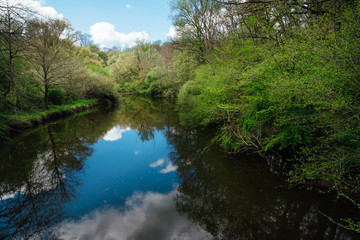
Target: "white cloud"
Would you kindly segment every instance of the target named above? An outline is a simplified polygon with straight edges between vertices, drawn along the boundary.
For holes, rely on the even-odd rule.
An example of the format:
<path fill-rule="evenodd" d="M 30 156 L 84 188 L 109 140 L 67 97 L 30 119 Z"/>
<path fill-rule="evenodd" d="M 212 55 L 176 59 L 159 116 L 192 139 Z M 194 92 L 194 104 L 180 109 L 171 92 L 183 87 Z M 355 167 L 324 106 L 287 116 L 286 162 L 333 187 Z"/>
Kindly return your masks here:
<path fill-rule="evenodd" d="M 122 133 L 132 130 L 129 127 L 125 128 L 124 128 L 120 126 L 117 126 L 111 129 L 111 130 L 107 132 L 103 138 L 106 141 L 116 141 L 122 138 Z"/>
<path fill-rule="evenodd" d="M 63 15 L 58 13 L 57 12 L 54 8 L 50 7 L 44 7 L 44 1 L 30 0 L 1 0 L 0 3 L 2 5 L 7 2 L 11 4 L 20 4 L 41 15 L 42 17 L 47 18 L 57 18 L 62 19 L 63 17 Z"/>
<path fill-rule="evenodd" d="M 170 39 L 174 39 L 178 38 L 178 33 L 175 26 L 171 26 L 168 33 L 165 35 Z"/>
<path fill-rule="evenodd" d="M 105 47 L 110 48 L 114 46 L 121 47 L 121 48 L 132 47 L 136 45 L 137 41 L 143 41 L 150 42 L 150 36 L 146 31 L 138 32 L 131 32 L 127 34 L 122 33 L 115 31 L 115 25 L 105 22 L 100 22 L 95 24 L 90 27 L 90 32 L 91 38 L 95 44 L 99 44 L 101 48 Z"/>
<path fill-rule="evenodd" d="M 200 240 L 206 240 L 213 239 L 211 235 L 183 216 L 177 213 L 175 204 L 173 200 L 176 194 L 176 190 L 169 194 L 149 193 L 136 193 L 130 198 L 126 202 L 125 212 L 114 208 L 102 210 L 97 210 L 83 217 L 78 221 L 65 222 L 59 225 L 53 234 L 61 239 L 145 239 L 149 240 L 168 239 L 191 240 L 189 239 Z"/>
<path fill-rule="evenodd" d="M 166 167 L 166 168 L 161 170 L 160 173 L 166 174 L 172 172 L 176 171 L 177 170 L 177 166 L 175 166 L 170 162 L 169 162 Z"/>
<path fill-rule="evenodd" d="M 126 8 L 130 9 L 131 8 L 133 7 L 129 4 L 126 4 Z"/>
<path fill-rule="evenodd" d="M 159 160 L 149 165 L 151 168 L 155 168 L 163 165 L 164 163 L 164 159 L 159 159 Z"/>

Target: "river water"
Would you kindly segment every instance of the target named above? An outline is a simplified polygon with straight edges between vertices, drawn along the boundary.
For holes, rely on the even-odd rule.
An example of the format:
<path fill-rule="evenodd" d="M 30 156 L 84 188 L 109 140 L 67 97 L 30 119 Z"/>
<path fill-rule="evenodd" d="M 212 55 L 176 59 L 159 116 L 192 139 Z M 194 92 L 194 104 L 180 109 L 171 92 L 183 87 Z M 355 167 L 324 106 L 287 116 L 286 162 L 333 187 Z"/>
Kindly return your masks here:
<path fill-rule="evenodd" d="M 214 129 L 188 129 L 180 126 L 172 104 L 162 101 L 154 101 L 142 98 L 129 98 L 123 100 L 119 107 L 104 107 L 46 125 L 19 135 L 0 145 L 0 239 L 118 239 L 122 240 L 217 239 L 359 239 L 359 235 L 346 230 L 331 222 L 329 216 L 337 221 L 341 218 L 352 217 L 356 219 L 359 215 L 351 205 L 341 199 L 337 201 L 331 196 L 309 191 L 289 189 L 287 184 L 266 161 L 255 156 L 240 155 L 233 157 L 228 156 L 213 143 Z"/>

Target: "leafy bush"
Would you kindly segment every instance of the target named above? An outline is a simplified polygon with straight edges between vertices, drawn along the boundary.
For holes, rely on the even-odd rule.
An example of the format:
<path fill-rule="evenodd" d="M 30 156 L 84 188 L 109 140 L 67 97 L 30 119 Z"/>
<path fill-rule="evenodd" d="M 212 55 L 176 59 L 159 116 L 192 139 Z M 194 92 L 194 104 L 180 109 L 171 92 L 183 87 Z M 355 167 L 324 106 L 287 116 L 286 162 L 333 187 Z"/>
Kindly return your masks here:
<path fill-rule="evenodd" d="M 87 64 L 87 67 L 90 71 L 94 73 L 98 73 L 104 76 L 109 77 L 110 77 L 110 75 L 108 71 L 106 70 L 101 66 L 100 66 L 93 64 Z"/>
<path fill-rule="evenodd" d="M 95 98 L 101 101 L 117 103 L 119 97 L 113 80 L 109 78 L 99 75 L 93 75 L 89 83 L 89 88 L 87 91 L 86 96 L 89 98 Z"/>
<path fill-rule="evenodd" d="M 144 83 L 143 89 L 140 93 L 147 95 L 156 96 L 162 96 L 165 89 L 164 82 L 165 77 L 165 73 L 159 66 L 152 68 L 145 78 Z"/>
<path fill-rule="evenodd" d="M 55 90 L 51 90 L 48 95 L 49 100 L 52 104 L 56 105 L 60 105 L 64 103 L 65 95 L 65 94 L 62 90 L 58 89 L 53 89 Z"/>

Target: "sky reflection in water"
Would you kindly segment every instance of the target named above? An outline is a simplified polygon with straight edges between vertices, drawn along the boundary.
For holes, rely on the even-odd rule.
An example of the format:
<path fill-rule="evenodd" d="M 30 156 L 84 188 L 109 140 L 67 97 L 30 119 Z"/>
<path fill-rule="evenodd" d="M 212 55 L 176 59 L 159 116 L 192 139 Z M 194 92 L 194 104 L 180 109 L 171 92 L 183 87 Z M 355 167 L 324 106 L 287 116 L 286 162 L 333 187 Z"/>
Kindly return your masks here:
<path fill-rule="evenodd" d="M 115 208 L 109 208 L 95 211 L 82 217 L 80 220 L 66 222 L 57 227 L 56 233 L 65 239 L 133 239 L 142 240 L 181 239 L 181 240 L 190 239 L 212 239 L 211 235 L 202 230 L 182 216 L 177 213 L 173 199 L 177 191 L 173 191 L 168 194 L 162 194 L 150 192 L 146 193 L 135 193 L 126 200 L 125 209 L 122 211 Z"/>
<path fill-rule="evenodd" d="M 47 125 L 13 139 L 6 145 L 0 145 L 0 239 L 31 239 L 35 237 L 55 239 L 118 239 L 122 240 L 207 239 L 256 239 L 310 239 L 360 239 L 331 222 L 318 211 L 338 219 L 351 216 L 351 207 L 332 202 L 327 195 L 288 189 L 285 182 L 272 173 L 273 166 L 266 167 L 263 160 L 252 156 L 241 155 L 233 159 L 229 158 L 212 143 L 213 133 L 210 129 L 188 129 L 181 127 L 171 105 L 164 102 L 155 102 L 145 99 L 123 99 L 123 103 L 116 109 L 103 109 Z"/>
<path fill-rule="evenodd" d="M 156 132 L 153 141 L 139 141 L 138 132 L 122 126 L 117 126 L 110 129 L 94 147 L 97 151 L 87 160 L 86 181 L 79 189 L 80 193 L 78 199 L 68 205 L 68 214 L 79 217 L 75 220 L 65 221 L 57 226 L 53 233 L 63 239 L 134 239 L 139 240 L 184 239 L 212 239 L 211 235 L 198 227 L 192 222 L 177 213 L 174 200 L 179 180 L 176 175 L 176 166 L 167 158 L 171 149 L 167 145 L 165 136 L 160 132 Z M 104 193 L 97 202 L 90 194 L 84 194 L 93 191 L 95 196 L 100 194 L 102 189 Z M 96 207 L 96 205 L 101 207 L 86 213 L 90 209 Z M 124 203 L 120 200 L 125 198 Z M 94 203 L 89 205 L 89 201 Z M 111 152 L 112 155 L 106 154 Z"/>
<path fill-rule="evenodd" d="M 172 191 L 179 182 L 176 172 L 176 167 L 168 158 L 169 153 L 172 149 L 168 147 L 166 137 L 159 131 L 154 131 L 154 139 L 147 141 L 140 141 L 138 132 L 127 127 L 121 126 L 116 126 L 107 132 L 93 147 L 95 151 L 93 155 L 87 159 L 85 170 L 83 177 L 84 181 L 78 189 L 79 193 L 78 198 L 67 205 L 67 216 L 74 217 L 80 217 L 97 208 L 102 207 L 113 206 L 120 207 L 124 205 L 126 200 L 135 192 L 156 192 L 164 194 Z"/>

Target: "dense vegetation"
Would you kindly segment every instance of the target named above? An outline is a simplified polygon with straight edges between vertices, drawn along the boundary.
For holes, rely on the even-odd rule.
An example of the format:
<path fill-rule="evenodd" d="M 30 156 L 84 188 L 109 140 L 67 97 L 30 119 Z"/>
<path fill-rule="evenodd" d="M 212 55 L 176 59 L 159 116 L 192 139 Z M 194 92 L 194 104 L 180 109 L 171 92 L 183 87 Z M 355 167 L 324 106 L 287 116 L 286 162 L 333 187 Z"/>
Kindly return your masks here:
<path fill-rule="evenodd" d="M 115 79 L 119 92 L 168 97 L 176 99 L 182 124 L 192 127 L 215 125 L 220 128 L 216 140 L 228 152 L 255 151 L 265 156 L 269 153 L 284 156 L 292 161 L 295 166 L 289 175 L 290 182 L 324 187 L 358 196 L 359 192 L 360 150 L 359 105 L 360 89 L 359 78 L 360 34 L 360 1 L 356 0 L 333 1 L 329 0 L 301 0 L 283 1 L 277 0 L 251 1 L 172 0 L 171 4 L 173 24 L 177 27 L 178 39 L 162 44 L 139 43 L 136 47 L 123 52 L 116 50 L 109 51 L 107 62 L 110 74 Z"/>
<path fill-rule="evenodd" d="M 217 139 L 224 148 L 230 151 L 254 150 L 262 153 L 272 151 L 294 157 L 298 165 L 289 177 L 297 182 L 310 182 L 328 186 L 341 190 L 357 191 L 358 186 L 359 160 L 359 63 L 360 43 L 359 39 L 360 1 L 269 1 L 260 2 L 256 1 L 233 2 L 221 3 L 217 1 L 173 1 L 174 19 L 180 35 L 179 41 L 182 48 L 175 57 L 174 67 L 177 63 L 177 74 L 180 82 L 184 83 L 180 89 L 177 100 L 181 118 L 183 123 L 191 126 L 202 126 L 215 123 L 222 125 Z"/>
<path fill-rule="evenodd" d="M 333 1 L 329 0 L 299 0 L 283 1 L 279 0 L 251 1 L 174 0 L 170 3 L 173 11 L 172 19 L 178 33 L 178 39 L 160 46 L 153 44 L 141 44 L 130 51 L 118 53 L 109 58 L 110 73 L 115 79 L 121 92 L 129 92 L 157 96 L 172 97 L 176 99 L 180 117 L 182 124 L 192 127 L 215 125 L 220 129 L 215 140 L 227 151 L 235 153 L 240 151 L 257 152 L 267 157 L 270 153 L 284 157 L 294 165 L 288 176 L 290 183 L 316 186 L 320 189 L 334 190 L 342 196 L 359 197 L 360 149 L 359 107 L 360 93 L 359 73 L 360 67 L 360 1 L 356 0 Z M 359 226 L 349 220 L 347 227 L 359 231 Z"/>
<path fill-rule="evenodd" d="M 137 46 L 127 50 L 112 49 L 104 52 L 90 42 L 86 35 L 74 32 L 65 20 L 45 20 L 40 16 L 36 18 L 20 5 L 12 6 L 5 4 L 1 5 L 0 64 L 0 131 L 5 132 L 9 115 L 20 112 L 28 112 L 85 98 L 94 98 L 115 100 L 117 93 L 168 97 L 176 100 L 182 124 L 192 127 L 215 125 L 219 130 L 215 140 L 228 152 L 253 151 L 263 155 L 274 154 L 285 157 L 295 165 L 287 177 L 292 184 L 303 184 L 336 191 L 359 199 L 360 146 L 360 0 L 248 0 L 244 1 L 196 0 L 171 0 L 172 18 L 178 34 L 178 38 L 164 44 L 139 42 Z M 358 226 L 349 220 L 347 227 L 359 230 Z"/>
<path fill-rule="evenodd" d="M 102 58 L 102 53 L 97 46 L 91 45 L 84 35 L 73 30 L 65 19 L 47 19 L 37 13 L 14 1 L 4 0 L 0 2 L 0 124 L 0 137 L 6 135 L 13 120 L 21 120 L 32 114 L 39 115 L 47 111 L 51 111 L 56 106 L 66 104 L 71 106 L 88 103 L 81 99 L 94 99 L 116 101 L 117 93 L 114 84 L 105 68 L 105 64 Z"/>
<path fill-rule="evenodd" d="M 256 151 L 265 156 L 270 153 L 284 156 L 295 165 L 287 178 L 294 184 L 307 184 L 359 197 L 360 149 L 359 103 L 360 97 L 360 0 L 325 1 L 311 0 L 222 1 L 200 0 L 173 0 L 172 5 L 174 23 L 178 30 L 180 51 L 176 51 L 173 64 L 179 81 L 182 83 L 177 99 L 178 106 L 182 123 L 191 126 L 218 125 L 220 129 L 216 140 L 229 152 Z M 359 231 L 359 225 L 348 219 L 348 228 Z"/>

